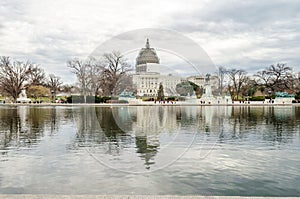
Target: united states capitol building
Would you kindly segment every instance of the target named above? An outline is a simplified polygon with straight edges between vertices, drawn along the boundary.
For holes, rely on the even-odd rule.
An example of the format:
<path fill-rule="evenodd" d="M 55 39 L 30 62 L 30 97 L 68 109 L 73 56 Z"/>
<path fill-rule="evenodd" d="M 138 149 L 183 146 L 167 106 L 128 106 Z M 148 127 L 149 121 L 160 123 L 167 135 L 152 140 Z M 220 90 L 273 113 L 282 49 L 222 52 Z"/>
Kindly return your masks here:
<path fill-rule="evenodd" d="M 150 48 L 149 39 L 147 40 L 145 48 L 141 49 L 136 60 L 136 73 L 133 77 L 133 82 L 136 86 L 137 92 L 136 96 L 141 96 L 156 97 L 158 92 L 159 86 L 161 84 L 163 85 L 164 91 L 165 96 L 176 96 L 178 95 L 176 91 L 176 85 L 182 82 L 184 80 L 180 77 L 171 75 L 172 74 L 166 75 L 161 74 L 160 69 L 166 66 L 160 65 L 160 60 L 154 48 Z"/>
<path fill-rule="evenodd" d="M 162 65 L 158 56 L 155 49 L 150 47 L 149 39 L 147 39 L 145 47 L 140 50 L 136 59 L 136 72 L 133 76 L 133 82 L 136 86 L 137 93 L 135 94 L 139 97 L 147 96 L 148 97 L 156 97 L 159 89 L 159 85 L 162 84 L 164 89 L 164 96 L 178 96 L 178 93 L 176 91 L 176 85 L 184 81 L 190 81 L 196 84 L 202 88 L 204 84 L 204 76 L 194 76 L 187 78 L 172 75 L 171 73 L 167 75 L 161 73 L 161 69 L 166 68 L 166 66 Z M 216 88 L 218 84 L 217 77 L 212 82 Z"/>

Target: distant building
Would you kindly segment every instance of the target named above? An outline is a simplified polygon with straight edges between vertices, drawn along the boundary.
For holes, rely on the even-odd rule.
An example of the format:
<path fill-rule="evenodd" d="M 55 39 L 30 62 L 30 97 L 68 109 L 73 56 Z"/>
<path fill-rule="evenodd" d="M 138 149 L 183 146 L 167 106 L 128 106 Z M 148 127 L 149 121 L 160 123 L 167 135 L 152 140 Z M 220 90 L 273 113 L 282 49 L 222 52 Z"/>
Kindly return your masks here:
<path fill-rule="evenodd" d="M 182 82 L 182 78 L 181 77 L 170 75 L 172 74 L 166 75 L 160 74 L 160 68 L 165 66 L 160 64 L 160 60 L 156 53 L 155 49 L 150 47 L 149 41 L 147 38 L 146 47 L 141 49 L 136 59 L 136 73 L 133 77 L 133 82 L 136 86 L 137 92 L 137 96 L 141 96 L 156 97 L 157 95 L 160 83 L 163 85 L 164 91 L 164 96 L 177 96 L 178 94 L 176 91 L 176 85 Z"/>
<path fill-rule="evenodd" d="M 194 83 L 200 87 L 203 88 L 206 82 L 205 79 L 207 78 L 203 75 L 198 75 L 196 76 L 191 76 L 187 78 L 187 80 Z M 219 77 L 214 75 L 215 76 L 210 76 L 210 83 L 212 91 L 217 91 L 219 87 Z"/>

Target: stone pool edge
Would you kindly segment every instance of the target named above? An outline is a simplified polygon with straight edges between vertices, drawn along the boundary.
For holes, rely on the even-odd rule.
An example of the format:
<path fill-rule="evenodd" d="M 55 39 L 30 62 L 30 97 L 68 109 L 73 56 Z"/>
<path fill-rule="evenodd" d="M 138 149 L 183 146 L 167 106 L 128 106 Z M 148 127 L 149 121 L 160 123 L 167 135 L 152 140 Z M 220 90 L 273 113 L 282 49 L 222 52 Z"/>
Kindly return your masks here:
<path fill-rule="evenodd" d="M 24 194 L 0 194 L 0 199 L 53 199 L 169 199 L 173 198 L 178 199 L 295 199 L 300 198 L 300 197 L 265 197 L 235 196 L 188 196 L 166 195 L 44 195 Z"/>
<path fill-rule="evenodd" d="M 89 103 L 85 104 L 58 104 L 44 103 L 42 104 L 0 104 L 0 107 L 14 107 L 19 106 L 38 107 L 56 106 L 59 107 L 78 107 L 82 106 L 101 107 L 117 107 L 136 106 L 200 106 L 198 107 L 205 106 L 243 106 L 247 107 L 251 106 L 270 107 L 276 107 L 274 106 L 282 107 L 286 107 L 290 106 L 291 107 L 295 107 L 300 106 L 300 103 L 286 104 L 242 104 L 238 103 L 234 104 L 187 104 L 183 103 L 173 104 L 156 104 L 152 103 L 138 104 L 90 104 Z"/>

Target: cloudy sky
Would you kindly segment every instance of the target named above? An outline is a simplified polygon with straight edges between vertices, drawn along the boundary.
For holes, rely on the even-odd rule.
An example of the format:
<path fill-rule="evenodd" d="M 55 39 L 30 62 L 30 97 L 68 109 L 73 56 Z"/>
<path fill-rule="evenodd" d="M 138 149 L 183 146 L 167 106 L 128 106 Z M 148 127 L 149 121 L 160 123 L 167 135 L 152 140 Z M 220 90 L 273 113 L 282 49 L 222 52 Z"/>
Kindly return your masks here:
<path fill-rule="evenodd" d="M 225 0 L 216 1 L 210 0 L 197 1 L 159 0 L 144 1 L 136 0 L 116 0 L 112 1 L 96 0 L 75 0 L 71 1 L 63 0 L 23 0 L 0 0 L 0 55 L 22 60 L 28 59 L 41 65 L 47 73 L 54 73 L 62 77 L 66 83 L 70 83 L 75 81 L 74 77 L 66 66 L 66 60 L 76 57 L 84 58 L 90 55 L 99 45 L 117 35 L 133 30 L 147 28 L 153 28 L 173 30 L 192 40 L 204 49 L 215 65 L 236 68 L 242 68 L 250 72 L 255 71 L 278 62 L 286 63 L 293 67 L 295 71 L 300 71 L 300 0 L 259 0 L 255 1 Z M 169 64 L 166 60 L 164 64 Z"/>

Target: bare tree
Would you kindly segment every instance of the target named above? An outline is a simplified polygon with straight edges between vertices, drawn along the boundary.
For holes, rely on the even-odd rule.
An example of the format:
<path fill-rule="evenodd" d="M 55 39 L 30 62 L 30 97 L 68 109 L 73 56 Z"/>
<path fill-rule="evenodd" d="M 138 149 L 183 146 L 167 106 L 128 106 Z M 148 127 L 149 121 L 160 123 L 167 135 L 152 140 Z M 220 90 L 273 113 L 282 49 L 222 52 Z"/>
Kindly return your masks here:
<path fill-rule="evenodd" d="M 11 61 L 9 57 L 4 57 L 4 56 L 0 58 L 0 87 L 3 92 L 13 97 L 14 101 L 15 102 L 16 102 L 19 95 L 24 87 L 24 85 L 28 79 L 33 66 L 29 61 L 25 62 L 15 61 Z"/>
<path fill-rule="evenodd" d="M 105 90 L 110 94 L 116 94 L 116 89 L 117 84 L 121 77 L 125 75 L 127 72 L 131 70 L 131 66 L 127 63 L 127 61 L 121 53 L 117 51 L 113 51 L 112 53 L 108 53 L 103 55 L 104 61 L 103 65 L 102 78 L 103 86 L 104 86 L 103 90 Z"/>
<path fill-rule="evenodd" d="M 229 84 L 229 89 L 230 87 L 232 91 L 232 95 L 234 96 L 234 99 L 238 99 L 239 94 L 240 96 L 241 90 L 243 86 L 248 80 L 247 74 L 246 71 L 239 69 L 231 69 L 227 71 L 227 73 L 231 82 L 231 84 Z"/>
<path fill-rule="evenodd" d="M 262 86 L 273 92 L 279 91 L 283 91 L 287 89 L 289 90 L 293 90 L 293 87 L 295 78 L 292 74 L 292 68 L 287 66 L 284 64 L 279 63 L 276 65 L 272 65 L 263 70 L 256 73 L 255 75 L 257 78 L 257 84 Z"/>
<path fill-rule="evenodd" d="M 133 82 L 133 80 L 132 75 L 126 74 L 125 74 L 121 76 L 117 82 L 113 92 L 117 95 L 118 95 L 124 91 L 125 90 L 129 92 L 135 93 L 136 95 L 136 86 Z"/>
<path fill-rule="evenodd" d="M 60 89 L 61 91 L 68 94 L 68 95 L 72 95 L 71 94 L 79 91 L 79 88 L 74 85 L 65 84 L 61 86 Z"/>
<path fill-rule="evenodd" d="M 127 84 L 126 87 L 128 87 L 128 85 L 131 81 L 124 82 L 125 79 L 130 80 L 130 77 L 126 77 L 126 72 L 130 70 L 130 66 L 127 61 L 120 52 L 115 51 L 111 53 L 107 53 L 103 55 L 102 59 L 98 60 L 92 57 L 90 57 L 86 60 L 75 59 L 68 61 L 67 65 L 77 77 L 81 93 L 84 97 L 84 101 L 86 102 L 86 97 L 89 96 L 97 95 L 101 92 L 102 95 L 110 95 L 118 93 L 123 86 L 120 84 Z"/>
<path fill-rule="evenodd" d="M 28 84 L 32 86 L 35 85 L 33 86 L 37 85 L 41 85 L 45 84 L 46 76 L 44 70 L 37 65 L 33 65 L 30 71 L 29 75 Z"/>
<path fill-rule="evenodd" d="M 68 61 L 67 66 L 72 69 L 72 71 L 76 76 L 80 87 L 80 91 L 81 93 L 84 97 L 84 101 L 86 104 L 86 97 L 88 94 L 88 87 L 90 83 L 89 72 L 89 67 L 88 63 L 85 62 L 76 58 L 75 59 Z"/>
<path fill-rule="evenodd" d="M 79 85 L 81 94 L 84 96 L 84 101 L 86 104 L 86 98 L 97 93 L 100 87 L 100 82 L 101 72 L 102 70 L 99 64 L 96 59 L 92 58 L 88 58 L 87 60 L 80 60 L 76 58 L 67 62 L 68 67 L 72 69 L 72 71 L 77 77 L 77 78 Z"/>
<path fill-rule="evenodd" d="M 256 83 L 252 78 L 248 77 L 245 80 L 244 84 L 242 85 L 240 94 L 243 96 L 253 97 L 253 96 L 257 90 L 258 89 Z"/>
<path fill-rule="evenodd" d="M 100 88 L 101 90 L 102 82 L 102 75 L 103 67 L 101 62 L 92 57 L 90 57 L 90 68 L 89 72 L 90 84 L 90 95 L 92 95 L 97 96 L 99 93 Z"/>
<path fill-rule="evenodd" d="M 59 88 L 62 84 L 63 83 L 60 77 L 53 75 L 55 74 L 50 74 L 49 77 L 47 84 L 47 85 L 50 89 L 52 100 L 53 101 L 56 97 L 57 92 L 59 89 Z"/>

